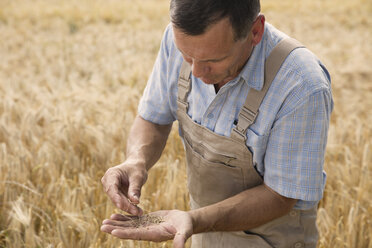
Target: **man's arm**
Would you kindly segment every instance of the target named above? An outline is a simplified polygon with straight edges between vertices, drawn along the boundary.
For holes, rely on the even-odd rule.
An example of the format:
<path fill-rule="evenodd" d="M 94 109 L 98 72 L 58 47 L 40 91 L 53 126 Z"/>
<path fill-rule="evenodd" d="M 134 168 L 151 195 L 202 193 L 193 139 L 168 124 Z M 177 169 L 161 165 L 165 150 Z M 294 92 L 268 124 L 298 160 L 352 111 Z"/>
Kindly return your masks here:
<path fill-rule="evenodd" d="M 164 221 L 159 224 L 151 224 L 147 226 L 139 228 L 134 226 L 131 217 L 115 214 L 109 219 L 103 221 L 101 230 L 119 238 L 125 239 L 144 240 L 160 242 L 165 240 L 174 239 L 173 248 L 184 248 L 186 240 L 193 234 L 204 232 L 217 231 L 238 231 L 247 230 L 261 225 L 286 214 L 295 204 L 297 200 L 284 197 L 278 194 L 264 184 L 247 190 L 223 201 L 203 208 L 193 210 L 186 212 L 178 210 L 158 211 L 150 214 L 159 217 Z"/>
<path fill-rule="evenodd" d="M 133 215 L 142 215 L 142 210 L 136 206 L 139 202 L 139 198 L 141 193 L 141 189 L 147 179 L 147 172 L 156 162 L 160 157 L 166 143 L 172 124 L 166 125 L 158 125 L 145 120 L 137 115 L 130 131 L 127 143 L 127 157 L 125 162 L 107 170 L 105 174 L 101 180 L 104 188 L 107 194 L 117 207 Z"/>
<path fill-rule="evenodd" d="M 127 161 L 132 161 L 132 162 L 145 167 L 147 171 L 155 164 L 160 157 L 164 148 L 169 134 L 172 126 L 172 124 L 166 125 L 161 125 L 155 124 L 146 120 L 139 116 L 138 115 L 135 119 L 130 131 L 127 143 Z"/>
<path fill-rule="evenodd" d="M 236 231 L 247 230 L 259 226 L 284 215 L 290 211 L 298 200 L 282 196 L 277 193 L 264 184 L 255 187 L 247 190 L 225 200 L 209 206 L 189 211 L 193 225 L 193 234 L 211 231 Z"/>

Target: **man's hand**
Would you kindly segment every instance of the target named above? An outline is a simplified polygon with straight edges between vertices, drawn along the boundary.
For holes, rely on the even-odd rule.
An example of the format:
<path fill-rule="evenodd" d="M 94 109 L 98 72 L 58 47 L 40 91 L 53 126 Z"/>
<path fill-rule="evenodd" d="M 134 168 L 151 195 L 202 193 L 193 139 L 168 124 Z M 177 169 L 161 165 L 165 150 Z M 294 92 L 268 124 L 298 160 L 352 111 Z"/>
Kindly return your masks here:
<path fill-rule="evenodd" d="M 129 213 L 133 215 L 142 215 L 143 211 L 138 207 L 141 190 L 142 186 L 146 182 L 147 178 L 147 170 L 143 167 L 138 164 L 127 161 L 122 164 L 118 165 L 107 170 L 101 181 L 103 185 L 105 191 L 114 204 L 120 209 Z"/>
<path fill-rule="evenodd" d="M 107 170 L 105 174 L 101 180 L 105 191 L 116 206 L 120 209 L 136 216 L 142 215 L 143 211 L 138 207 L 141 189 L 147 179 L 147 172 L 156 162 L 159 158 L 165 146 L 167 138 L 173 124 L 163 125 L 159 125 L 145 120 L 139 116 L 137 116 L 129 133 L 128 139 L 126 156 L 127 160 L 123 163 Z"/>
<path fill-rule="evenodd" d="M 168 211 L 157 211 L 140 217 L 117 214 L 112 215 L 110 219 L 104 220 L 101 227 L 101 231 L 105 232 L 122 239 L 142 240 L 160 242 L 173 239 L 173 248 L 184 248 L 187 240 L 192 234 L 193 227 L 191 219 L 188 213 L 180 210 L 170 210 Z"/>

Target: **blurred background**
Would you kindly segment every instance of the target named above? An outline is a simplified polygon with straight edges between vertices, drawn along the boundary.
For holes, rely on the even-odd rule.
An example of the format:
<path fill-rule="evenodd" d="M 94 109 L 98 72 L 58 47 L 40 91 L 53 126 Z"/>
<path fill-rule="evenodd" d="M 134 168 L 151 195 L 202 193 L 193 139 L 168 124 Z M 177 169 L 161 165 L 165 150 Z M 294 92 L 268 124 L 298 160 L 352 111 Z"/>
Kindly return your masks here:
<path fill-rule="evenodd" d="M 0 0 L 0 247 L 171 247 L 171 242 L 159 243 L 124 241 L 113 238 L 99 230 L 101 222 L 117 210 L 103 191 L 100 180 L 107 169 L 125 160 L 126 137 L 137 110 L 137 105 L 157 54 L 163 32 L 169 21 L 169 0 Z M 266 16 L 266 20 L 289 35 L 299 40 L 317 55 L 331 72 L 335 105 L 330 128 L 325 166 L 328 177 L 324 198 L 319 205 L 317 224 L 320 232 L 319 247 L 372 248 L 372 228 L 372 67 L 372 1 L 368 0 L 262 0 L 262 11 Z M 184 153 L 175 124 L 161 159 L 151 171 L 142 193 L 141 207 L 148 212 L 163 209 L 188 209 Z"/>

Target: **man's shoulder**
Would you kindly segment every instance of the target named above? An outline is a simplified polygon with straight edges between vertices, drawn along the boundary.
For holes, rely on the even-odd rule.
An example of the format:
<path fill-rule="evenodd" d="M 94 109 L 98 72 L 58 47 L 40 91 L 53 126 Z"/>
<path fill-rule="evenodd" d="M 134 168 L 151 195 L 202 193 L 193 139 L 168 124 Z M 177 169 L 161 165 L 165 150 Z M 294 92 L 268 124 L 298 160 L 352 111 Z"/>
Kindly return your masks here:
<path fill-rule="evenodd" d="M 296 94 L 304 98 L 309 96 L 317 92 L 322 91 L 331 92 L 331 80 L 330 75 L 328 71 L 324 65 L 314 53 L 305 47 L 296 49 L 288 56 L 283 66 L 285 71 L 284 75 L 288 76 L 289 74 L 293 80 L 292 83 L 295 84 Z"/>
<path fill-rule="evenodd" d="M 291 52 L 283 63 L 279 73 L 287 77 L 293 78 L 296 81 L 291 83 L 297 83 L 299 87 L 303 87 L 307 88 L 309 92 L 318 90 L 321 88 L 330 88 L 330 76 L 328 71 L 324 65 L 314 53 L 305 47 L 303 48 L 298 48 Z M 266 42 L 267 50 L 267 57 L 278 43 L 284 39 L 289 37 L 288 35 L 280 31 L 270 24 L 268 24 L 266 30 L 267 28 Z M 300 39 L 299 41 L 303 43 Z"/>
<path fill-rule="evenodd" d="M 163 34 L 161 49 L 166 51 L 168 55 L 168 57 L 178 55 L 180 55 L 180 53 L 175 44 L 173 32 L 173 28 L 170 22 L 166 27 Z"/>
<path fill-rule="evenodd" d="M 161 43 L 161 51 L 166 53 L 169 58 L 170 53 L 173 49 L 175 46 L 173 38 L 173 29 L 171 24 L 169 23 L 166 27 L 164 31 Z"/>
<path fill-rule="evenodd" d="M 174 41 L 173 28 L 170 22 L 165 29 L 163 36 L 159 53 L 161 54 L 160 59 L 161 60 L 156 62 L 159 63 L 163 64 L 162 68 L 165 69 L 166 67 L 166 73 L 168 77 L 168 79 L 172 79 L 178 76 L 180 68 L 182 64 L 183 60 L 182 55 L 178 49 Z"/>
<path fill-rule="evenodd" d="M 299 106 L 312 96 L 321 92 L 332 102 L 330 76 L 326 68 L 314 53 L 305 47 L 296 49 L 289 54 L 281 66 L 272 84 L 268 93 L 267 102 L 271 104 L 274 98 L 276 103 L 280 103 L 280 113 L 286 113 L 294 109 Z M 265 35 L 267 58 L 278 43 L 289 36 L 278 30 L 269 24 L 265 31 L 268 33 Z"/>

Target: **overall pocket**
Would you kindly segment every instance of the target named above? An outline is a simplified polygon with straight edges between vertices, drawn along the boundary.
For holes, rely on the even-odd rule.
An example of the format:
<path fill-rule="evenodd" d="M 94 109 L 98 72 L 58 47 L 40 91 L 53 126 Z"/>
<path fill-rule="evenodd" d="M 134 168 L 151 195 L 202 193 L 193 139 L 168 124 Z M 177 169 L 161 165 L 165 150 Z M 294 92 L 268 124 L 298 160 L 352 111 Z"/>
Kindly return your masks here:
<path fill-rule="evenodd" d="M 203 206 L 210 205 L 223 200 L 243 191 L 244 189 L 244 180 L 241 168 L 232 166 L 219 162 L 215 162 L 208 160 L 194 150 L 189 141 L 185 137 L 184 141 L 186 150 L 187 163 L 188 185 L 189 191 L 192 197 L 198 205 Z"/>

